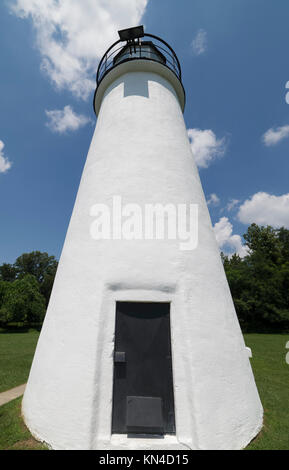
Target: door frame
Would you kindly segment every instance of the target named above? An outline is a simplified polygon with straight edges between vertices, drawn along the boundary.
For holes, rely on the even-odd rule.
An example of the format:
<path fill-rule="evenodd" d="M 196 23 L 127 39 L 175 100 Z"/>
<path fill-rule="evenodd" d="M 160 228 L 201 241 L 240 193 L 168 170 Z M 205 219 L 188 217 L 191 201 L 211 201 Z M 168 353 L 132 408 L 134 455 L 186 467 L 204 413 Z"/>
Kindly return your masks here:
<path fill-rule="evenodd" d="M 175 284 L 146 285 L 134 283 L 107 283 L 103 291 L 103 296 L 99 300 L 98 313 L 100 321 L 98 323 L 98 335 L 95 342 L 95 356 L 94 361 L 96 365 L 92 384 L 93 390 L 93 401 L 91 405 L 93 410 L 90 423 L 91 435 L 91 448 L 97 448 L 96 445 L 113 446 L 113 436 L 119 436 L 112 433 L 113 374 L 114 368 L 114 340 L 116 316 L 116 301 L 135 302 L 161 302 L 170 303 L 170 319 L 172 366 L 174 394 L 176 436 L 174 436 L 176 444 L 182 445 L 182 442 L 187 440 L 188 433 L 192 419 L 188 414 L 188 410 L 192 407 L 192 385 L 188 379 L 186 367 L 183 360 L 183 349 L 186 343 L 186 333 L 183 329 L 183 323 L 177 312 L 191 316 L 191 312 L 186 312 L 187 301 L 182 290 Z M 167 434 L 163 441 L 165 445 Z"/>
<path fill-rule="evenodd" d="M 117 334 L 116 330 L 117 326 L 117 316 L 118 310 L 117 305 L 122 303 L 131 304 L 138 305 L 136 304 L 149 305 L 166 305 L 168 309 L 167 315 L 168 317 L 168 335 L 167 340 L 169 340 L 170 366 L 169 378 L 172 388 L 172 400 L 174 424 L 175 432 L 168 432 L 169 435 L 176 435 L 175 404 L 174 392 L 175 392 L 173 371 L 172 360 L 172 339 L 171 316 L 171 302 L 164 301 L 158 302 L 154 301 L 154 302 L 146 300 L 146 301 L 137 301 L 132 300 L 126 301 L 121 301 L 117 300 L 115 303 L 115 319 L 114 350 L 114 357 L 115 355 L 115 347 Z M 112 413 L 111 434 L 118 434 L 113 431 L 113 423 L 114 405 L 115 393 L 116 393 L 115 386 L 116 388 L 115 375 L 116 371 L 115 370 L 116 365 L 114 360 L 113 380 Z M 159 434 L 160 435 L 165 435 L 166 433 L 151 432 L 146 434 L 152 436 Z M 137 433 L 132 433 L 127 432 L 121 434 L 131 434 L 132 436 L 135 434 L 137 437 Z"/>

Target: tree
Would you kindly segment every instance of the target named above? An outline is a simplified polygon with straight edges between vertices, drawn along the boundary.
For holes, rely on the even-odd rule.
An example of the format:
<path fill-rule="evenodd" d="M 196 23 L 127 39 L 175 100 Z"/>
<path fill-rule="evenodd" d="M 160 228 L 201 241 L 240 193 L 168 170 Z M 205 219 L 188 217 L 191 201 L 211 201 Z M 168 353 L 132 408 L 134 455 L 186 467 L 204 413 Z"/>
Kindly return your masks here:
<path fill-rule="evenodd" d="M 39 283 L 40 291 L 45 298 L 47 307 L 49 300 L 58 264 L 58 263 L 54 256 L 50 256 L 45 252 L 34 251 L 30 253 L 25 253 L 18 257 L 14 265 L 17 273 L 17 277 L 20 278 L 28 274 L 33 275 Z"/>
<path fill-rule="evenodd" d="M 4 296 L 5 295 L 8 284 L 8 282 L 0 280 L 0 310 L 3 302 Z"/>
<path fill-rule="evenodd" d="M 18 257 L 14 265 L 17 271 L 17 277 L 20 278 L 28 274 L 33 275 L 40 284 L 43 282 L 46 275 L 50 276 L 55 274 L 57 267 L 57 261 L 54 256 L 49 256 L 47 252 L 34 251 L 30 253 L 25 253 Z"/>
<path fill-rule="evenodd" d="M 283 227 L 278 230 L 278 236 L 281 247 L 281 254 L 283 259 L 286 260 L 286 258 L 289 262 L 289 230 Z"/>
<path fill-rule="evenodd" d="M 34 251 L 30 253 L 25 253 L 18 257 L 14 265 L 5 263 L 0 266 L 0 322 L 2 326 L 12 323 L 16 323 L 28 325 L 32 323 L 41 323 L 44 317 L 46 308 L 48 304 L 58 263 L 54 256 L 50 256 L 45 252 Z"/>
<path fill-rule="evenodd" d="M 223 255 L 223 262 L 239 319 L 243 328 L 259 330 L 264 329 L 270 330 L 275 329 L 284 330 L 289 328 L 289 230 L 283 228 L 274 230 L 271 226 L 264 227 L 252 224 L 244 235 L 250 253 L 244 259 L 240 259 L 236 254 L 229 258 Z"/>
<path fill-rule="evenodd" d="M 277 231 L 270 226 L 265 227 L 256 225 L 257 224 L 252 224 L 248 228 L 247 233 L 244 234 L 244 238 L 248 247 L 253 254 L 257 253 L 261 256 L 268 260 L 272 261 L 274 263 L 278 262 L 281 254 Z"/>
<path fill-rule="evenodd" d="M 56 272 L 56 268 L 54 273 L 49 274 L 45 274 L 45 275 L 41 284 L 40 285 L 40 291 L 41 293 L 44 297 L 46 302 L 46 306 L 48 306 L 49 301 L 53 285 L 55 277 Z"/>
<path fill-rule="evenodd" d="M 26 325 L 30 325 L 32 323 L 39 323 L 43 321 L 45 315 L 46 307 L 45 299 L 40 292 L 39 285 L 35 277 L 31 275 L 25 275 L 24 277 L 13 282 L 6 283 L 1 305 L 0 310 L 0 321 L 2 325 L 6 325 L 10 323 L 18 323 Z"/>
<path fill-rule="evenodd" d="M 14 265 L 9 264 L 7 263 L 3 263 L 0 267 L 0 279 L 4 281 L 8 281 L 11 282 L 15 280 L 17 275 L 17 270 Z"/>

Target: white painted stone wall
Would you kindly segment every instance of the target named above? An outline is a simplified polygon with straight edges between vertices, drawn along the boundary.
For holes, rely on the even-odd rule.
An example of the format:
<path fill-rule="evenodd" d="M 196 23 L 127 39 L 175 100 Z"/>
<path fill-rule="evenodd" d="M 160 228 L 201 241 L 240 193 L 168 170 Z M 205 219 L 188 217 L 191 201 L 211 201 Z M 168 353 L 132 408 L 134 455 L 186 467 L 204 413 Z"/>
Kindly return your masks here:
<path fill-rule="evenodd" d="M 37 348 L 23 402 L 23 412 L 26 423 L 34 435 L 57 449 L 153 448 L 242 449 L 261 429 L 263 412 L 222 264 L 196 166 L 192 155 L 180 104 L 181 92 L 173 75 L 157 63 L 152 71 L 147 63 L 134 69 L 117 67 L 120 73 L 102 85 L 101 107 L 67 234 L 47 314 Z M 111 436 L 115 304 L 117 300 L 136 301 L 171 301 L 172 354 L 176 421 L 176 437 L 169 436 L 162 440 L 128 439 L 124 436 Z M 199 245 L 195 251 L 181 251 L 177 240 L 141 240 L 135 241 L 113 240 L 95 241 L 90 236 L 91 217 L 89 208 L 96 203 L 111 204 L 113 195 L 121 195 L 124 203 L 194 203 L 199 205 Z"/>

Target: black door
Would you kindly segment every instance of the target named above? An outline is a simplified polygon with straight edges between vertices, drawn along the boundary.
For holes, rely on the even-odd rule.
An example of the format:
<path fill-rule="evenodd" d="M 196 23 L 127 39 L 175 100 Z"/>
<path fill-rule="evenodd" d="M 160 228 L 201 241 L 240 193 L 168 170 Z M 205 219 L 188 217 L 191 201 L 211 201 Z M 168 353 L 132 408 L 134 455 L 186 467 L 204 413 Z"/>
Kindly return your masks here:
<path fill-rule="evenodd" d="M 170 303 L 117 302 L 116 309 L 116 319 L 114 365 L 113 415 L 112 420 L 112 433 L 145 434 L 154 434 L 175 433 L 175 425 L 171 351 L 170 324 Z"/>

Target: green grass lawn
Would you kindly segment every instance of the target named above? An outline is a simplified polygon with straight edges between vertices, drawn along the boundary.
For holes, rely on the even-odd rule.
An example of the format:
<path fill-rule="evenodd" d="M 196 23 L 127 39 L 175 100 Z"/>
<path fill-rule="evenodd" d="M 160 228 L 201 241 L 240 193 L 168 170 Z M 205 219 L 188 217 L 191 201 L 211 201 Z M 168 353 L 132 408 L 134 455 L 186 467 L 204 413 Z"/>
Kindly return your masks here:
<path fill-rule="evenodd" d="M 245 336 L 246 345 L 252 348 L 253 356 L 251 362 L 260 396 L 265 412 L 264 427 L 260 434 L 248 447 L 249 450 L 289 450 L 289 366 L 285 360 L 288 350 L 285 349 L 286 344 L 289 339 L 289 335 L 249 334 Z"/>
<path fill-rule="evenodd" d="M 22 397 L 21 397 L 0 407 L 0 450 L 47 450 L 46 446 L 36 441 L 31 435 L 29 431 L 24 424 L 21 415 L 21 403 Z"/>
<path fill-rule="evenodd" d="M 33 357 L 39 334 L 39 332 L 35 330 L 30 330 L 27 332 L 21 332 L 13 333 L 2 331 L 0 331 L 0 392 L 2 392 L 22 384 L 26 382 L 27 380 Z"/>
<path fill-rule="evenodd" d="M 247 450 L 289 450 L 289 365 L 285 363 L 286 352 L 285 346 L 289 339 L 289 335 L 251 334 L 246 334 L 245 338 L 246 344 L 252 348 L 253 354 L 252 365 L 256 381 L 265 412 L 264 427 L 259 436 L 248 446 Z M 28 333 L 0 334 L 0 373 L 5 381 L 4 390 L 20 384 L 26 381 L 35 346 L 39 334 L 33 330 Z M 0 450 L 9 449 L 45 449 L 43 445 L 34 440 L 22 422 L 20 409 L 21 399 L 18 399 L 0 407 Z"/>

